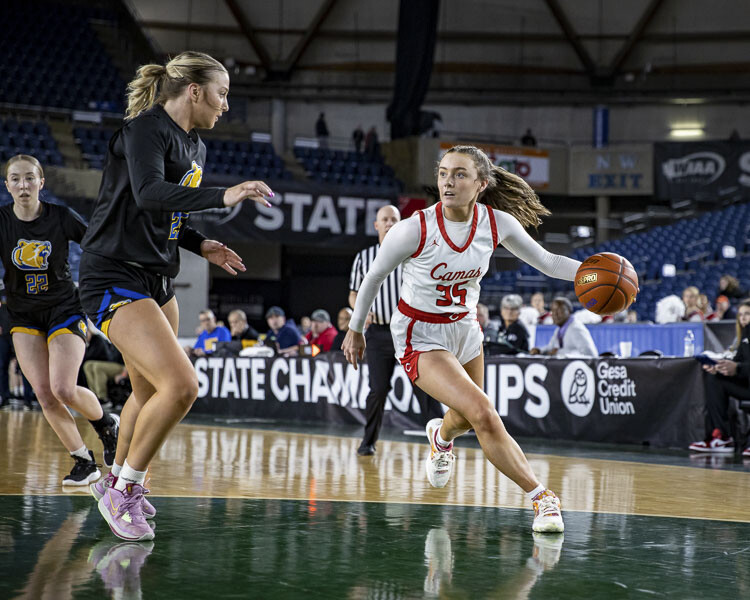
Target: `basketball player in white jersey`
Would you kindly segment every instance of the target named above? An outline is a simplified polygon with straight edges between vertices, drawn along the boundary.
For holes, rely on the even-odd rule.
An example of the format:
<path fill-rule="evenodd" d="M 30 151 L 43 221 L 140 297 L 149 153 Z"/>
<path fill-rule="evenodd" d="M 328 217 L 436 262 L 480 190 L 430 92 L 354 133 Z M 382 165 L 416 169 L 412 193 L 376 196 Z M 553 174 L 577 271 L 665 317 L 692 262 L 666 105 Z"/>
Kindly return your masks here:
<path fill-rule="evenodd" d="M 487 273 L 491 256 L 499 242 L 524 261 L 549 276 L 572 281 L 580 262 L 544 251 L 526 232 L 524 227 L 539 225 L 541 216 L 550 214 L 524 179 L 493 165 L 484 152 L 473 146 L 456 146 L 447 151 L 437 170 L 441 202 L 393 226 L 360 287 L 349 329 L 342 346 L 347 360 L 356 367 L 364 352 L 365 342 L 362 333 L 366 316 L 382 282 L 391 271 L 402 263 L 401 299 L 390 325 L 397 357 L 413 382 L 449 408 L 443 419 L 433 419 L 426 427 L 432 450 L 425 469 L 433 487 L 445 487 L 451 475 L 454 461 L 451 441 L 473 428 L 490 463 L 524 489 L 535 510 L 533 531 L 562 532 L 564 528 L 559 499 L 536 478 L 522 450 L 507 432 L 492 402 L 483 391 L 484 379 L 483 336 L 475 314 L 482 277 Z"/>

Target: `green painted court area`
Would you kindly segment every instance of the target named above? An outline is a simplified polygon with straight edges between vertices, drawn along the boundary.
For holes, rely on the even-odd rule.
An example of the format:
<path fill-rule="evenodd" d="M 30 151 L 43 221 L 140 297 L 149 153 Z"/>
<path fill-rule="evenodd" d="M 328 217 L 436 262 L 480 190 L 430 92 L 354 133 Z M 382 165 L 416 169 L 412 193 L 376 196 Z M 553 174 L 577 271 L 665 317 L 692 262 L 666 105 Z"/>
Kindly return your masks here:
<path fill-rule="evenodd" d="M 462 598 L 625 598 L 750 598 L 750 524 L 688 519 L 645 517 L 567 512 L 565 536 L 531 535 L 528 511 L 501 509 L 407 504 L 225 499 L 157 498 L 156 540 L 146 543 L 121 542 L 109 533 L 90 496 L 1 496 L 0 501 L 0 598 L 336 598 L 361 599 Z"/>

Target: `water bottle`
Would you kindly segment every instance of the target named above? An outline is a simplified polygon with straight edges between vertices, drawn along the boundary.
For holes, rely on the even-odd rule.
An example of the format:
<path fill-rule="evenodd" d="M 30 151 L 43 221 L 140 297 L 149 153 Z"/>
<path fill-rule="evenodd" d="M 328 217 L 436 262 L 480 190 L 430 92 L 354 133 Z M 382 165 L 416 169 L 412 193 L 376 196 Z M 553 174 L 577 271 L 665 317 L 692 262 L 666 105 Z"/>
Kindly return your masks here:
<path fill-rule="evenodd" d="M 693 357 L 695 353 L 695 338 L 692 330 L 688 330 L 684 338 L 684 350 L 683 357 Z"/>

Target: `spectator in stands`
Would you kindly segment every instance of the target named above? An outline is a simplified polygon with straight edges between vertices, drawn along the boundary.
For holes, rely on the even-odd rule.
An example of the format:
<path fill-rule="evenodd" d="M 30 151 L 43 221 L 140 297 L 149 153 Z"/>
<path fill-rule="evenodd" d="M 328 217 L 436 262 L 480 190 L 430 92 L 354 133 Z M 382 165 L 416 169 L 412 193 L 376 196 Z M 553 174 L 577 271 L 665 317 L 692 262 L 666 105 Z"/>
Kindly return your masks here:
<path fill-rule="evenodd" d="M 546 309 L 545 304 L 544 296 L 542 292 L 537 292 L 532 295 L 530 301 L 531 306 L 537 310 L 539 314 L 537 324 L 542 325 L 553 324 L 552 314 Z"/>
<path fill-rule="evenodd" d="M 524 146 L 536 146 L 537 142 L 536 138 L 532 135 L 531 129 L 527 129 L 525 133 L 521 139 L 521 144 Z"/>
<path fill-rule="evenodd" d="M 623 322 L 628 323 L 637 323 L 638 321 L 638 315 L 636 311 L 634 310 L 628 310 L 626 314 L 625 321 Z"/>
<path fill-rule="evenodd" d="M 503 297 L 501 304 L 501 313 L 502 321 L 498 336 L 498 342 L 502 347 L 500 353 L 514 355 L 520 352 L 529 352 L 529 332 L 519 319 L 520 312 L 523 302 L 521 296 L 517 294 L 511 294 Z"/>
<path fill-rule="evenodd" d="M 598 351 L 587 327 L 576 320 L 572 315 L 573 308 L 570 300 L 564 297 L 557 297 L 552 301 L 551 310 L 553 321 L 557 328 L 548 344 L 541 349 L 537 347 L 531 349 L 530 354 L 539 354 L 562 357 L 567 356 L 598 356 Z"/>
<path fill-rule="evenodd" d="M 184 347 L 189 357 L 201 357 L 215 352 L 217 342 L 227 342 L 231 340 L 231 335 L 229 331 L 226 327 L 218 325 L 215 315 L 210 309 L 205 309 L 199 313 L 200 326 L 203 330 L 198 337 L 193 347 Z"/>
<path fill-rule="evenodd" d="M 730 301 L 742 299 L 746 296 L 746 292 L 740 287 L 740 282 L 733 276 L 726 274 L 719 279 L 719 294 L 728 297 Z"/>
<path fill-rule="evenodd" d="M 265 316 L 269 329 L 264 341 L 265 345 L 276 349 L 277 352 L 285 356 L 296 356 L 300 345 L 306 343 L 306 341 L 299 331 L 293 320 L 287 320 L 283 309 L 277 306 L 272 306 L 267 311 Z"/>
<path fill-rule="evenodd" d="M 325 113 L 321 112 L 315 124 L 316 137 L 318 138 L 319 146 L 321 148 L 328 148 L 328 142 L 329 132 L 325 118 Z"/>
<path fill-rule="evenodd" d="M 356 129 L 353 130 L 352 136 L 353 144 L 356 152 L 361 153 L 365 135 L 361 125 L 358 125 Z"/>
<path fill-rule="evenodd" d="M 333 341 L 331 349 L 333 351 L 338 351 L 343 350 L 341 346 L 348 330 L 349 323 L 352 313 L 352 309 L 348 307 L 344 307 L 338 312 L 337 319 L 337 324 L 338 332 Z"/>
<path fill-rule="evenodd" d="M 698 288 L 694 286 L 689 286 L 683 290 L 682 299 L 685 306 L 685 310 L 682 319 L 683 321 L 696 322 L 702 322 L 704 319 L 704 314 L 701 310 L 699 304 L 699 299 L 700 293 Z"/>
<path fill-rule="evenodd" d="M 745 400 L 750 399 L 750 301 L 744 301 L 738 308 L 736 323 L 736 340 L 731 348 L 735 353 L 732 360 L 721 359 L 714 365 L 704 365 L 704 385 L 706 401 L 704 412 L 706 439 L 691 444 L 688 449 L 698 452 L 730 454 L 734 452 L 734 440 L 730 437 L 729 404 L 729 397 Z M 743 451 L 743 457 L 750 457 L 750 447 Z"/>
<path fill-rule="evenodd" d="M 259 334 L 253 327 L 248 324 L 246 313 L 238 308 L 229 313 L 228 320 L 230 331 L 232 341 L 240 341 L 243 348 L 251 345 L 258 340 Z"/>
<path fill-rule="evenodd" d="M 716 309 L 715 313 L 718 320 L 731 320 L 736 318 L 736 313 L 735 309 L 731 305 L 729 299 L 724 295 L 719 295 L 716 300 Z"/>
<path fill-rule="evenodd" d="M 501 325 L 496 321 L 490 319 L 489 310 L 487 306 L 481 303 L 477 303 L 477 319 L 484 335 L 484 341 L 485 343 L 489 342 L 494 343 L 498 342 L 498 333 Z"/>
<path fill-rule="evenodd" d="M 303 336 L 305 336 L 310 332 L 311 326 L 311 321 L 310 317 L 305 315 L 300 318 L 300 324 L 299 329 Z"/>
<path fill-rule="evenodd" d="M 106 337 L 96 332 L 90 321 L 87 330 L 87 346 L 82 367 L 88 387 L 95 394 L 102 405 L 111 405 L 108 390 L 108 383 L 112 381 L 119 383 L 128 377 L 122 356 L 115 346 L 108 341 Z"/>
<path fill-rule="evenodd" d="M 368 131 L 365 138 L 365 154 L 370 160 L 374 160 L 380 156 L 380 146 L 377 132 L 375 126 L 372 126 Z"/>
<path fill-rule="evenodd" d="M 334 339 L 339 331 L 332 325 L 331 318 L 328 312 L 323 309 L 315 309 L 311 315 L 311 329 L 306 336 L 308 343 L 317 345 L 323 352 L 327 352 L 331 350 Z"/>
<path fill-rule="evenodd" d="M 718 316 L 711 306 L 708 298 L 706 294 L 700 294 L 698 301 L 698 306 L 701 312 L 703 313 L 705 321 L 711 321 L 718 320 Z"/>

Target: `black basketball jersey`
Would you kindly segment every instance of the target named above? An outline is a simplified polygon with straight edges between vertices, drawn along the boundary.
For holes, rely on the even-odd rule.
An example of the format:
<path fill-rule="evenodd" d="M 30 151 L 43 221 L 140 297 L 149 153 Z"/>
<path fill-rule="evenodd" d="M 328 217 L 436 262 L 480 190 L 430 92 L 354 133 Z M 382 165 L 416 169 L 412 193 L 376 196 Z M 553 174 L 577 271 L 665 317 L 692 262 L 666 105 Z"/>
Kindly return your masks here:
<path fill-rule="evenodd" d="M 0 250 L 5 271 L 4 279 L 8 308 L 14 312 L 31 312 L 50 307 L 74 297 L 77 291 L 72 279 L 68 261 L 69 241 L 81 242 L 87 227 L 79 216 L 70 209 L 63 206 L 42 202 L 42 213 L 32 221 L 21 221 L 13 211 L 13 203 L 0 207 Z"/>
<path fill-rule="evenodd" d="M 161 105 L 155 105 L 116 131 L 110 141 L 98 197 L 82 247 L 84 251 L 114 259 L 133 263 L 153 273 L 175 277 L 179 271 L 178 244 L 198 254 L 202 235 L 186 227 L 189 211 L 223 207 L 224 188 L 197 189 L 201 181 L 206 154 L 205 146 L 194 129 L 187 133 L 172 120 Z"/>

